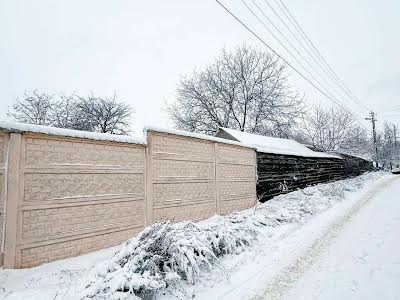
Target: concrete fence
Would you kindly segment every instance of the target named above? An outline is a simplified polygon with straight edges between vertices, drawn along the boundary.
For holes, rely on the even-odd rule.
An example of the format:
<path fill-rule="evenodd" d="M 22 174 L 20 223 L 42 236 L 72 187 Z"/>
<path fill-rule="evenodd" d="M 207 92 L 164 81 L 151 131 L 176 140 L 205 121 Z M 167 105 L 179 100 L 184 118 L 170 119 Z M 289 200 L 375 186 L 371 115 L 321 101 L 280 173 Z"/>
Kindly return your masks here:
<path fill-rule="evenodd" d="M 1 261 L 5 268 L 20 268 L 36 266 L 43 263 L 74 256 L 116 245 L 134 236 L 146 226 L 163 219 L 182 220 L 200 220 L 216 214 L 225 214 L 253 206 L 256 199 L 256 155 L 254 149 L 216 139 L 208 139 L 197 136 L 187 136 L 158 131 L 147 131 L 147 147 L 144 143 L 108 141 L 71 136 L 69 131 L 54 131 L 47 134 L 42 130 L 30 131 L 28 130 L 15 130 L 4 128 L 0 133 L 1 192 L 0 211 Z"/>
<path fill-rule="evenodd" d="M 295 184 L 289 184 L 288 191 L 309 185 L 359 174 L 371 169 L 371 163 L 359 158 L 349 157 L 318 158 L 256 152 L 255 149 L 235 141 L 184 132 L 171 131 L 153 128 L 148 130 L 146 138 L 135 138 L 75 131 L 16 123 L 0 123 L 0 264 L 7 268 L 25 268 L 56 260 L 79 255 L 119 244 L 133 237 L 145 227 L 155 222 L 165 220 L 190 220 L 197 221 L 218 214 L 222 215 L 252 207 L 256 202 L 257 193 L 256 186 L 259 178 L 258 191 L 270 196 L 282 193 L 278 185 L 296 177 Z"/>

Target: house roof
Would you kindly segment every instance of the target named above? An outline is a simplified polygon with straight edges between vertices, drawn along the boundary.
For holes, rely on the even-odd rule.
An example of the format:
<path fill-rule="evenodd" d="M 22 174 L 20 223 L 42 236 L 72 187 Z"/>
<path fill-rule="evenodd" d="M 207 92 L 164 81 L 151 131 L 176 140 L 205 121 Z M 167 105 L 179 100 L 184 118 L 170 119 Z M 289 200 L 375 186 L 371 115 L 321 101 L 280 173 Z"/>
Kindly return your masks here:
<path fill-rule="evenodd" d="M 256 148 L 258 152 L 275 154 L 294 155 L 292 156 L 311 157 L 334 158 L 342 159 L 341 157 L 333 154 L 329 154 L 324 152 L 317 152 L 310 149 L 306 147 L 306 146 L 291 139 L 287 139 L 264 136 L 236 130 L 228 128 L 222 128 L 221 126 L 220 130 L 223 131 L 235 140 L 242 143 Z"/>

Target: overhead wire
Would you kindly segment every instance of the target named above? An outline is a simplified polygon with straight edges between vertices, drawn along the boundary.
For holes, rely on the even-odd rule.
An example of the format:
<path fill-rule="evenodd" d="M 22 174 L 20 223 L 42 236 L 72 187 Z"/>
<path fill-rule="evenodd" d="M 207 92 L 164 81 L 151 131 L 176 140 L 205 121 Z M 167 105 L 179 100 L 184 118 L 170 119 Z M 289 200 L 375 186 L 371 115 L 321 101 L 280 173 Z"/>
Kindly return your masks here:
<path fill-rule="evenodd" d="M 256 8 L 257 8 L 264 17 L 283 38 L 300 57 L 301 58 L 302 58 L 306 65 L 310 67 L 318 76 L 321 79 L 334 91 L 341 97 L 344 95 L 340 93 L 330 82 L 326 80 L 324 76 L 322 76 L 318 70 L 314 68 L 313 64 L 306 58 L 303 55 L 297 48 L 286 36 L 274 23 L 266 14 L 262 9 L 256 2 L 255 0 L 251 0 Z M 270 30 L 268 29 L 267 29 L 280 44 L 282 45 L 282 44 L 279 39 L 276 35 L 272 34 Z M 244 3 L 248 9 L 250 8 Z M 337 98 L 336 99 L 337 101 L 341 101 Z M 326 87 L 324 89 L 328 90 Z M 243 4 L 243 0 L 241 0 L 242 2 Z M 288 51 L 286 48 L 285 49 Z"/>
<path fill-rule="evenodd" d="M 294 66 L 267 43 L 256 33 L 238 17 L 230 10 L 223 4 L 219 0 L 215 0 L 222 8 L 238 22 L 257 39 L 286 64 L 301 77 L 317 90 L 334 103 L 346 111 L 355 118 L 359 122 L 362 127 L 366 128 L 357 118 L 357 116 L 346 107 L 332 97 L 329 92 L 327 93 L 311 80 L 302 73 L 298 68 Z M 253 13 L 259 20 L 257 15 Z M 311 77 L 315 78 L 311 73 Z M 286 50 L 289 52 L 291 51 Z"/>
<path fill-rule="evenodd" d="M 274 0 L 277 5 L 295 29 L 303 38 L 309 45 L 312 50 L 320 59 L 322 63 L 324 63 L 331 73 L 336 79 L 338 83 L 340 83 L 347 92 L 354 102 L 370 112 L 371 109 L 360 101 L 351 91 L 344 82 L 340 78 L 336 73 L 317 48 L 302 28 L 298 22 L 288 8 L 284 3 L 283 0 Z"/>

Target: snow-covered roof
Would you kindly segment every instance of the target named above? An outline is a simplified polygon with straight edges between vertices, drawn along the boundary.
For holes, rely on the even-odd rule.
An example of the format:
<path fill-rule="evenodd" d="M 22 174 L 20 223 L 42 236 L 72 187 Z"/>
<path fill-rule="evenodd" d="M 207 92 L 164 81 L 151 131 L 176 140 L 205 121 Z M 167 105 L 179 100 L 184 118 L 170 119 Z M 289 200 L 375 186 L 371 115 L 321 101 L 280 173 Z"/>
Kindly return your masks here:
<path fill-rule="evenodd" d="M 146 140 L 142 135 L 134 137 L 133 136 L 121 135 L 102 133 L 91 132 L 76 130 L 37 125 L 16 122 L 4 121 L 0 121 L 0 130 L 10 132 L 28 132 L 45 134 L 57 136 L 61 136 L 72 137 L 95 140 L 109 141 L 125 143 L 135 144 L 139 144 L 146 145 Z"/>
<path fill-rule="evenodd" d="M 146 135 L 147 131 L 151 131 L 176 135 L 194 138 L 204 140 L 234 145 L 249 148 L 256 149 L 256 147 L 254 146 L 243 143 L 237 141 L 229 140 L 225 139 L 198 133 L 167 128 L 150 125 L 151 126 L 145 126 L 144 128 L 144 132 Z"/>
<path fill-rule="evenodd" d="M 289 155 L 305 157 L 315 157 L 330 158 L 334 158 L 343 159 L 339 156 L 322 152 L 317 152 L 312 150 L 308 148 L 304 145 L 293 140 L 289 139 L 278 138 L 265 136 L 249 133 L 227 128 L 219 128 L 226 133 L 234 139 L 244 144 L 252 146 L 256 148 L 258 152 Z"/>

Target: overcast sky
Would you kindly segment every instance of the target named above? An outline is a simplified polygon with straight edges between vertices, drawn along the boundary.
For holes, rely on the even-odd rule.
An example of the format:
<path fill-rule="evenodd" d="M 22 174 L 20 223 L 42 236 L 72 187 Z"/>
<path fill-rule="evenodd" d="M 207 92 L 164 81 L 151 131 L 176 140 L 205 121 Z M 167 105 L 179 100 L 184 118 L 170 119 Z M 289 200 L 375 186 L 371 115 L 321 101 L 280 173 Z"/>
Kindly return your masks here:
<path fill-rule="evenodd" d="M 232 48 L 243 43 L 264 47 L 213 0 L 125 1 L 60 1 L 36 1 L 1 0 L 0 6 L 0 114 L 3 118 L 8 108 L 16 98 L 22 96 L 25 90 L 60 91 L 85 95 L 93 91 L 94 95 L 105 96 L 117 93 L 118 98 L 131 104 L 136 110 L 133 127 L 138 130 L 145 124 L 169 125 L 168 117 L 164 110 L 166 102 L 174 101 L 176 85 L 181 75 L 190 74 L 195 68 L 199 69 L 212 62 L 223 47 Z M 400 1 L 344 0 L 286 0 L 286 4 L 314 43 L 341 78 L 362 103 L 380 113 L 377 118 L 400 122 L 400 111 L 390 113 L 391 108 L 400 107 L 400 59 L 399 20 Z M 225 1 L 224 3 L 285 57 L 293 61 L 248 11 L 240 0 Z M 329 103 L 323 96 L 293 73 L 290 81 L 314 102 Z M 364 117 L 368 112 L 346 99 L 346 105 Z M 274 16 L 264 0 L 255 0 L 272 19 Z M 275 0 L 269 0 L 272 5 Z"/>

